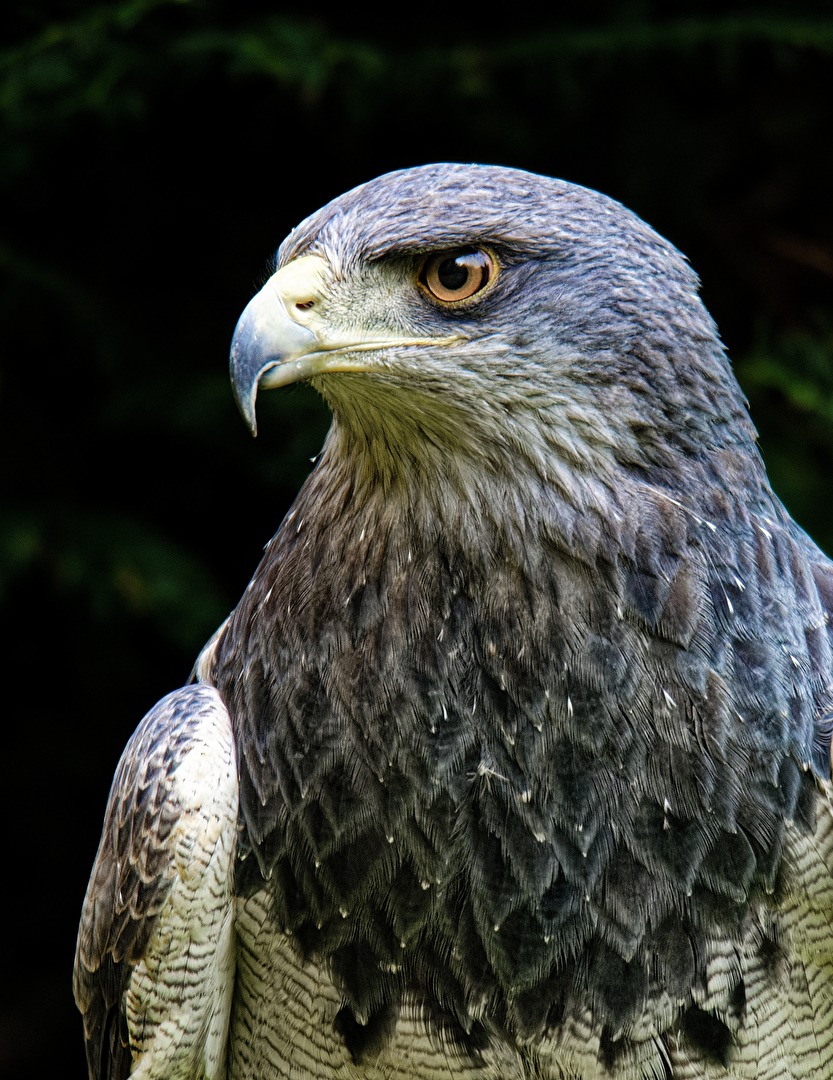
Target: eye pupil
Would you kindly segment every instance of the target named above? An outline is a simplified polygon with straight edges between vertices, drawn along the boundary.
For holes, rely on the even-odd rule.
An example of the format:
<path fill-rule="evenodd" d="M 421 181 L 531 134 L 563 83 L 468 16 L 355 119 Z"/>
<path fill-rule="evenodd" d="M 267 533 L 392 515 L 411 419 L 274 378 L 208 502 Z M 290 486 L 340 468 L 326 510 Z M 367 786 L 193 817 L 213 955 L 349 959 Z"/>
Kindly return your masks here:
<path fill-rule="evenodd" d="M 442 285 L 450 291 L 457 291 L 464 288 L 473 269 L 467 265 L 461 257 L 443 259 L 437 269 L 437 278 Z"/>
<path fill-rule="evenodd" d="M 419 276 L 420 283 L 435 300 L 448 304 L 468 299 L 484 289 L 494 277 L 497 269 L 493 257 L 485 250 L 477 248 L 464 248 L 450 251 L 438 252 L 427 257 Z"/>

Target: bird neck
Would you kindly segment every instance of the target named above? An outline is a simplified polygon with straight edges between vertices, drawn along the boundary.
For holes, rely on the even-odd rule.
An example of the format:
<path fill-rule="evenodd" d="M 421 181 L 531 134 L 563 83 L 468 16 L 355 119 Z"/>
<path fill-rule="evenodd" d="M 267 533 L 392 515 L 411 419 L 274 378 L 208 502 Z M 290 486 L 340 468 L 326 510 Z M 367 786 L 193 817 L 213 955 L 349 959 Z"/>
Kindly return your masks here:
<path fill-rule="evenodd" d="M 299 496 L 295 514 L 320 533 L 324 544 L 331 547 L 337 538 L 381 536 L 386 552 L 441 545 L 446 552 L 458 544 L 460 556 L 487 573 L 508 560 L 534 579 L 541 561 L 552 551 L 590 569 L 623 560 L 638 567 L 643 552 L 634 548 L 634 536 L 663 535 L 669 530 L 714 552 L 726 544 L 728 559 L 739 534 L 747 530 L 750 513 L 766 520 L 780 515 L 755 446 L 719 447 L 696 456 L 677 455 L 665 461 L 617 460 L 603 440 L 574 440 L 559 446 L 550 427 L 547 445 L 538 445 L 532 437 L 513 445 L 498 437 L 490 441 L 474 422 L 466 433 L 456 420 L 430 438 L 408 427 L 413 420 L 402 414 L 394 427 L 357 422 L 338 412 L 316 468 Z M 727 499 L 727 489 L 745 494 L 742 502 Z"/>
<path fill-rule="evenodd" d="M 727 490 L 742 492 L 747 508 L 766 517 L 772 514 L 773 498 L 737 384 L 723 372 L 693 409 L 658 415 L 635 406 L 644 399 L 611 375 L 608 383 L 599 378 L 598 366 L 583 375 L 579 360 L 574 360 L 568 394 L 554 377 L 543 394 L 523 389 L 525 376 L 491 383 L 485 396 L 479 379 L 449 379 L 441 373 L 358 375 L 341 374 L 313 381 L 333 410 L 333 422 L 311 485 L 331 509 L 349 491 L 343 510 L 345 521 L 361 521 L 359 531 L 401 532 L 410 539 L 459 538 L 470 550 L 522 563 L 530 548 L 540 541 L 588 565 L 616 556 L 616 549 L 661 514 L 678 513 L 732 531 L 736 514 L 745 510 L 726 499 Z M 731 413 L 732 423 L 718 423 L 715 416 Z"/>
<path fill-rule="evenodd" d="M 459 544 L 461 556 L 486 570 L 508 559 L 523 568 L 542 544 L 554 545 L 585 563 L 593 563 L 602 549 L 607 551 L 622 515 L 621 494 L 607 479 L 608 469 L 581 468 L 531 451 L 518 455 L 494 442 L 487 451 L 471 445 L 455 453 L 437 442 L 424 440 L 419 454 L 409 451 L 407 438 L 395 445 L 368 437 L 366 428 L 356 437 L 353 427 L 335 421 L 316 468 L 299 497 L 296 512 L 331 541 L 333 536 L 382 535 L 386 549 L 442 546 L 451 555 L 450 548 Z"/>

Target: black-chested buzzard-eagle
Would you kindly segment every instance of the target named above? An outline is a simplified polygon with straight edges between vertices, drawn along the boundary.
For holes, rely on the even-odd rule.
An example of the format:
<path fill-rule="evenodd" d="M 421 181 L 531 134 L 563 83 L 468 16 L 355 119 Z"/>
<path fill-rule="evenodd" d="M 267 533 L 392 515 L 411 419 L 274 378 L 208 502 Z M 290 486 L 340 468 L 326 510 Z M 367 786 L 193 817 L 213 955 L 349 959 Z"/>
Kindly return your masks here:
<path fill-rule="evenodd" d="M 277 270 L 240 317 L 230 357 L 235 395 L 252 429 L 257 390 L 308 380 L 329 402 L 334 419 L 322 453 L 236 609 L 200 657 L 197 682 L 168 696 L 143 719 L 118 767 L 80 925 L 74 991 L 85 1022 L 90 1077 L 184 1080 L 821 1080 L 833 1076 L 833 821 L 830 780 L 833 568 L 771 492 L 744 402 L 688 264 L 672 246 L 614 200 L 564 182 L 500 167 L 436 165 L 387 174 L 340 197 L 297 227 L 280 248 Z"/>

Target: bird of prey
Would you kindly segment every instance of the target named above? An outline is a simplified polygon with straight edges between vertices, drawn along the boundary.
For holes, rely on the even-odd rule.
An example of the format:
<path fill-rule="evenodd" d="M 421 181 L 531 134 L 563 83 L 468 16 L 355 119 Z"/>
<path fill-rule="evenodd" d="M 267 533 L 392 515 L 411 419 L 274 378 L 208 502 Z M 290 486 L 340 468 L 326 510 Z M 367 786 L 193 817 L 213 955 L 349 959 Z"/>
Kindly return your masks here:
<path fill-rule="evenodd" d="M 391 172 L 339 197 L 296 227 L 279 249 L 276 270 L 239 319 L 230 355 L 234 394 L 253 431 L 257 391 L 307 380 L 328 402 L 334 418 L 321 455 L 233 613 L 199 658 L 193 683 L 172 693 L 146 715 L 119 763 L 79 929 L 74 988 L 84 1018 L 90 1078 L 214 1080 L 818 1080 L 833 1076 L 833 822 L 831 784 L 833 567 L 772 494 L 741 391 L 686 260 L 621 204 L 580 186 L 507 168 L 444 164 Z"/>

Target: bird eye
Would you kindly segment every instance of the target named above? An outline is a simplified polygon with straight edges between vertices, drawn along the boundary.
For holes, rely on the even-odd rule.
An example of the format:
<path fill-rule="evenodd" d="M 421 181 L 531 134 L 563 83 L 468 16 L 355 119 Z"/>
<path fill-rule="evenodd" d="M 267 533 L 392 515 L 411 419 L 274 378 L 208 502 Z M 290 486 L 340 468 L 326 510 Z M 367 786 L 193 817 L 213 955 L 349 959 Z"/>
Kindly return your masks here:
<path fill-rule="evenodd" d="M 456 250 L 439 252 L 429 256 L 423 265 L 419 277 L 420 283 L 434 298 L 444 303 L 451 303 L 468 299 L 484 289 L 496 275 L 496 265 L 492 256 L 483 249 L 465 248 Z"/>

